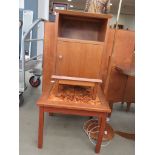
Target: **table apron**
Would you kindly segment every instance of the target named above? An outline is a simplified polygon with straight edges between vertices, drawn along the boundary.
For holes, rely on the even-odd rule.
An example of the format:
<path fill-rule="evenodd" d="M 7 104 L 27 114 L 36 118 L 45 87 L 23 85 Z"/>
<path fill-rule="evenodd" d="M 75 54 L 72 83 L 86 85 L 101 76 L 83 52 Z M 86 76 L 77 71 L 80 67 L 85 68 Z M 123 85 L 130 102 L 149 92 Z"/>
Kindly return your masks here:
<path fill-rule="evenodd" d="M 100 116 L 104 117 L 102 116 L 107 116 L 108 113 L 107 112 L 103 112 L 89 111 L 84 110 L 70 109 L 59 108 L 51 107 L 53 108 L 49 107 L 41 107 L 39 108 L 43 108 L 44 113 L 45 112 L 56 113 L 64 114 L 73 115 L 88 116 L 93 116 L 102 117 Z"/>

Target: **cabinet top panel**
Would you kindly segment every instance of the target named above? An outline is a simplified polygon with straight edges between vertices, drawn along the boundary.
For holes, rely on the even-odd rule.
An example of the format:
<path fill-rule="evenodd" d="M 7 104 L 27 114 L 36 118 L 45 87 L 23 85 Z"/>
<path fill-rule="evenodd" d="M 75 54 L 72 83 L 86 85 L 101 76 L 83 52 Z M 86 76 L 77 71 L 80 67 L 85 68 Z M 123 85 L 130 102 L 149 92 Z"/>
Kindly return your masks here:
<path fill-rule="evenodd" d="M 70 11 L 66 10 L 68 11 L 64 10 L 57 10 L 56 12 L 60 14 L 67 15 L 78 16 L 91 18 L 106 19 L 112 18 L 112 14 L 102 14 L 92 13 L 77 11 Z"/>

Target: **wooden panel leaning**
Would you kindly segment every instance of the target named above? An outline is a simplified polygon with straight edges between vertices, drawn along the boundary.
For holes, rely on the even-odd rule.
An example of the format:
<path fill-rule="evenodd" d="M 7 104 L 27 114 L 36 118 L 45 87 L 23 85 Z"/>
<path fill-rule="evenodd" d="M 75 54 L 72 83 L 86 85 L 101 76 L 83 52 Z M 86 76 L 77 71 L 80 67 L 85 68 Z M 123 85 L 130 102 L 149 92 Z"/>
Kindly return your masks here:
<path fill-rule="evenodd" d="M 106 59 L 106 63 L 107 69 L 109 65 L 109 72 L 106 73 L 104 79 L 106 79 L 106 83 L 103 83 L 104 93 L 106 97 L 110 104 L 111 108 L 112 108 L 113 103 L 118 102 L 126 102 L 130 104 L 132 102 L 133 104 L 135 95 L 134 86 L 134 77 L 129 77 L 128 79 L 128 76 L 133 76 L 131 75 L 127 75 L 127 74 L 126 70 L 130 70 L 134 69 L 134 66 L 132 66 L 133 60 L 134 51 L 135 45 L 135 34 L 133 31 L 121 30 L 117 30 L 116 33 L 116 40 L 115 44 L 113 57 L 110 66 L 109 64 L 110 56 L 111 56 L 113 40 L 114 36 L 114 30 L 110 28 L 109 32 L 106 50 L 107 57 Z"/>

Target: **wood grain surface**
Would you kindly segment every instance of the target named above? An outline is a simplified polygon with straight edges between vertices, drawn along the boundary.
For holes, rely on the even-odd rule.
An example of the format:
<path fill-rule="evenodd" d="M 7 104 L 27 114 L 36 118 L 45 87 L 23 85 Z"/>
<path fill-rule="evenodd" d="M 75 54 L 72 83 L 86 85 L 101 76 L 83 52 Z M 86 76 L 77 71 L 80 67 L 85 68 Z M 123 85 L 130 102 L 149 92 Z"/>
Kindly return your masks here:
<path fill-rule="evenodd" d="M 75 77 L 92 78 L 98 78 L 100 77 L 99 73 L 100 73 L 102 57 L 103 47 L 102 45 L 84 44 L 79 43 L 75 42 L 68 42 L 58 41 L 57 51 L 57 55 L 56 74 L 58 75 L 71 76 Z M 61 56 L 61 60 L 60 58 Z"/>

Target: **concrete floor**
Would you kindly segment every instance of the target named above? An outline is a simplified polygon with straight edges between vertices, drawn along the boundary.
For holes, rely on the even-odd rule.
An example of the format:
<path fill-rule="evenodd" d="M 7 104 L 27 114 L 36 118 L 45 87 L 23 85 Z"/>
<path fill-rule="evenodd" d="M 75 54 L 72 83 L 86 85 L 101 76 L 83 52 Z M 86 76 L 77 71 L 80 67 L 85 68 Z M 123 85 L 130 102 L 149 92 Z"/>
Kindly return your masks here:
<path fill-rule="evenodd" d="M 44 137 L 44 142 L 43 149 L 37 149 L 38 115 L 38 109 L 36 105 L 37 100 L 41 94 L 41 86 L 37 88 L 33 88 L 29 85 L 28 80 L 31 75 L 27 73 L 27 80 L 28 88 L 24 94 L 24 104 L 19 110 L 19 123 L 20 121 L 19 130 L 19 134 L 20 138 L 19 139 L 20 145 L 19 154 L 22 155 L 94 155 L 94 146 L 90 142 L 83 130 L 83 124 L 89 117 L 70 116 L 58 115 L 50 117 L 47 113 L 45 116 Z M 117 130 L 129 132 L 134 132 L 135 128 L 135 116 L 134 105 L 132 105 L 130 112 L 126 113 L 125 111 L 126 105 L 123 106 L 119 103 L 114 105 L 114 109 L 109 123 L 111 124 L 114 130 Z M 116 134 L 111 143 L 106 147 L 102 147 L 100 154 L 107 155 L 134 155 L 135 149 L 135 142 L 130 140 L 125 139 L 117 135 Z"/>

